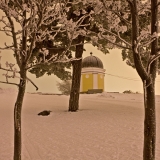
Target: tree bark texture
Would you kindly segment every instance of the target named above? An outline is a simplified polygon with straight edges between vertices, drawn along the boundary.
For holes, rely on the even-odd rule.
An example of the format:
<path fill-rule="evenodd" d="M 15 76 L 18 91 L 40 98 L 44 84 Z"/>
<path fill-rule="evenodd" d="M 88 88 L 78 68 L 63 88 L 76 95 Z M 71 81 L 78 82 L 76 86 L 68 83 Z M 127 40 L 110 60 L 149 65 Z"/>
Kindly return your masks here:
<path fill-rule="evenodd" d="M 26 72 L 25 70 L 21 70 L 20 74 L 21 78 L 20 80 L 18 93 L 16 102 L 14 108 L 14 156 L 13 160 L 21 160 L 21 114 L 23 101 L 25 92 L 26 84 Z"/>
<path fill-rule="evenodd" d="M 146 95 L 145 99 L 146 103 L 145 108 L 145 112 L 144 129 L 144 139 L 143 156 L 143 160 L 155 160 L 155 152 L 156 130 L 156 122 L 155 105 L 155 96 L 154 85 L 152 84 L 146 88 Z"/>
<path fill-rule="evenodd" d="M 17 98 L 14 109 L 14 158 L 12 159 L 17 160 L 21 160 L 21 126 L 21 114 L 23 101 L 26 87 L 26 82 L 27 72 L 26 68 L 28 59 L 30 54 L 27 53 L 27 29 L 24 29 L 23 28 L 22 35 L 22 46 L 20 54 L 21 59 L 20 62 L 19 66 L 20 70 L 20 77 L 19 88 Z M 24 16 L 23 24 L 22 22 L 24 28 L 26 28 L 25 27 L 27 23 L 27 10 L 23 11 L 23 18 Z M 26 4 L 28 2 L 25 0 Z M 26 54 L 21 54 L 24 53 Z M 27 55 L 28 54 L 28 58 Z M 18 59 L 17 60 L 18 62 Z"/>
<path fill-rule="evenodd" d="M 147 87 L 146 85 L 146 101 L 145 112 L 144 129 L 144 139 L 143 156 L 143 160 L 155 160 L 156 141 L 156 117 L 155 98 L 155 82 L 157 67 L 157 65 L 158 67 L 157 60 L 151 64 L 150 69 L 148 72 L 149 75 L 151 79 L 151 84 Z M 156 25 L 158 21 L 158 8 L 157 3 L 158 5 L 158 0 L 152 0 L 151 3 L 151 34 L 152 34 L 158 31 L 157 25 Z M 158 39 L 155 39 L 151 44 L 151 56 L 155 56 L 157 53 L 158 43 Z"/>
<path fill-rule="evenodd" d="M 79 108 L 79 95 L 80 87 L 81 73 L 82 59 L 74 61 L 72 63 L 73 70 L 72 77 L 72 81 L 71 90 L 69 102 L 69 111 L 74 112 L 78 110 Z M 78 39 L 79 43 L 83 43 L 81 44 L 76 46 L 76 50 L 75 55 L 76 58 L 82 58 L 83 50 L 84 44 L 83 46 L 84 41 L 84 37 L 80 35 L 79 34 Z"/>

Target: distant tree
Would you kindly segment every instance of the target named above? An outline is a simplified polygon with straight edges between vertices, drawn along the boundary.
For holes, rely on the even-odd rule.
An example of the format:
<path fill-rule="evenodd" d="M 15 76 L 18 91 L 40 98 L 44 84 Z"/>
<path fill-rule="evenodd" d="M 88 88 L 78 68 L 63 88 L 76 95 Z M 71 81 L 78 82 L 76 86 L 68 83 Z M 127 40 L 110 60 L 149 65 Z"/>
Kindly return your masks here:
<path fill-rule="evenodd" d="M 61 91 L 62 94 L 66 95 L 70 95 L 71 89 L 71 80 L 65 80 L 61 82 L 57 82 L 57 86 L 59 91 Z"/>
<path fill-rule="evenodd" d="M 133 91 L 129 90 L 125 90 L 123 93 L 129 94 L 134 93 Z"/>

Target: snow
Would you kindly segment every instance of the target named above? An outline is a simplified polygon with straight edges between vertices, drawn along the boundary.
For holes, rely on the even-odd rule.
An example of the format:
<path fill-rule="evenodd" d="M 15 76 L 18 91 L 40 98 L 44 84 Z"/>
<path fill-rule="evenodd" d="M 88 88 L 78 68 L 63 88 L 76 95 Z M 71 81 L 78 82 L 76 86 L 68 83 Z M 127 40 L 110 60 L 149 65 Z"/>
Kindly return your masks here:
<path fill-rule="evenodd" d="M 25 93 L 25 97 L 22 112 L 22 159 L 25 160 L 142 160 L 143 154 L 143 118 L 144 114 L 143 107 L 143 94 L 130 94 L 108 93 L 89 95 L 84 94 L 80 95 L 80 110 L 77 112 L 67 112 L 69 96 L 61 95 L 42 95 Z M 0 126 L 1 130 L 0 135 L 0 151 L 1 155 L 0 160 L 13 159 L 13 109 L 17 92 L 4 90 L 0 92 L 0 100 L 1 104 L 0 111 Z M 156 96 L 157 118 L 157 135 L 156 154 L 157 160 L 160 156 L 160 96 Z M 50 110 L 53 112 L 48 116 L 37 116 L 38 113 L 44 110 Z"/>

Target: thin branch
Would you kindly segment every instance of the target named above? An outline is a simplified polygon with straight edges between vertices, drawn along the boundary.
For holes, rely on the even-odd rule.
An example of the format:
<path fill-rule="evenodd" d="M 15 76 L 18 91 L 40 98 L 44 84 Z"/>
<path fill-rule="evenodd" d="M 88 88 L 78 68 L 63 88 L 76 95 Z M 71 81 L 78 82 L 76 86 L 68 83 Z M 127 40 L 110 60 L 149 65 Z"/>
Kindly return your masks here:
<path fill-rule="evenodd" d="M 33 65 L 29 67 L 26 68 L 26 70 L 30 70 L 29 69 L 37 67 L 43 65 L 41 64 L 45 64 L 45 63 L 49 65 L 49 64 L 63 62 L 61 63 L 66 63 L 78 60 L 82 59 L 80 58 L 72 58 L 65 60 L 58 60 L 58 56 L 57 58 L 56 56 L 54 60 L 53 58 L 49 61 L 48 61 L 41 63 L 41 62 Z M 61 56 L 63 56 L 62 54 Z"/>
<path fill-rule="evenodd" d="M 131 47 L 132 47 L 132 45 L 126 41 L 120 36 L 119 32 L 117 32 L 117 34 L 114 33 L 108 30 L 104 30 L 103 33 L 106 32 L 107 32 L 112 35 L 116 37 L 122 41 L 122 42 Z M 101 32 L 101 34 L 102 34 L 102 33 Z"/>
<path fill-rule="evenodd" d="M 0 47 L 1 50 L 11 49 L 13 49 L 11 48 L 15 46 L 13 45 L 10 46 L 6 44 L 6 42 L 4 43 L 6 47 L 2 47 L 4 48 Z"/>
<path fill-rule="evenodd" d="M 83 58 L 70 58 L 72 59 L 62 60 L 58 60 L 54 63 L 60 63 L 58 62 L 64 63 L 68 63 L 69 62 L 81 60 Z"/>
<path fill-rule="evenodd" d="M 11 30 L 7 30 L 3 29 L 0 28 L 0 31 L 5 32 L 11 32 Z"/>
<path fill-rule="evenodd" d="M 13 38 L 14 45 L 15 49 L 15 53 L 18 66 L 20 66 L 21 65 L 20 58 L 17 51 L 18 47 L 17 39 L 16 38 L 16 34 L 13 21 L 12 20 L 7 11 L 5 11 L 5 13 L 7 17 L 11 27 Z"/>
<path fill-rule="evenodd" d="M 106 11 L 110 11 L 114 13 L 116 15 L 123 21 L 127 24 L 131 25 L 131 23 L 120 15 L 119 12 L 122 12 L 120 11 L 118 12 L 114 10 L 112 10 L 106 7 L 104 1 L 102 1 L 104 6 L 106 10 Z M 106 15 L 107 15 L 107 14 L 106 13 Z"/>
<path fill-rule="evenodd" d="M 148 63 L 147 67 L 147 71 L 149 74 L 150 70 L 150 67 L 152 63 L 160 57 L 160 53 L 152 57 L 151 58 Z"/>
<path fill-rule="evenodd" d="M 144 47 L 150 45 L 156 38 L 154 36 L 154 38 L 147 42 L 139 46 L 142 47 L 140 46 Z"/>
<path fill-rule="evenodd" d="M 30 79 L 27 77 L 27 80 L 31 82 L 31 83 L 36 89 L 37 91 L 38 89 L 38 88 L 34 82 Z"/>
<path fill-rule="evenodd" d="M 11 48 L 15 46 L 9 46 L 7 47 L 2 47 L 4 48 L 0 47 L 0 51 L 1 50 L 13 49 Z"/>
<path fill-rule="evenodd" d="M 52 57 L 47 60 L 44 61 L 47 62 L 53 61 L 53 62 L 57 60 L 58 58 L 58 54 L 52 56 L 50 56 Z"/>
<path fill-rule="evenodd" d="M 15 85 L 20 86 L 18 84 L 14 83 L 8 82 L 8 78 L 15 78 L 12 76 L 7 77 L 6 75 L 6 82 L 2 81 L 0 81 L 0 83 L 3 83 Z M 30 79 L 27 77 L 26 78 L 27 80 L 31 82 L 31 83 L 36 89 L 37 91 L 38 89 L 38 88 L 34 82 Z M 16 76 L 14 77 L 21 78 L 17 76 Z"/>
<path fill-rule="evenodd" d="M 11 72 L 20 73 L 19 71 L 14 70 L 6 69 L 0 66 L 0 70 L 3 70 Z"/>
<path fill-rule="evenodd" d="M 19 87 L 19 84 L 13 83 L 8 82 L 0 81 L 0 83 L 11 84 L 11 85 L 15 85 Z"/>
<path fill-rule="evenodd" d="M 132 63 L 129 59 L 126 61 L 126 64 L 133 67 L 134 69 L 135 65 L 134 63 Z"/>
<path fill-rule="evenodd" d="M 125 49 L 127 49 L 131 50 L 131 48 L 127 47 L 124 46 L 117 43 L 115 43 L 110 40 L 106 38 L 102 35 L 101 36 L 110 43 L 118 47 Z"/>
<path fill-rule="evenodd" d="M 43 64 L 48 64 L 48 65 L 52 63 L 55 63 L 56 62 L 58 58 L 54 56 L 53 56 L 48 60 L 46 60 L 42 62 L 41 61 L 36 64 L 34 64 L 26 68 L 26 70 L 30 70 L 29 69 L 37 67 Z M 56 59 L 53 59 L 54 58 Z"/>
<path fill-rule="evenodd" d="M 32 65 L 31 63 L 31 66 L 27 67 L 26 70 L 33 69 L 31 68 L 37 67 L 43 64 L 44 63 L 39 63 Z"/>
<path fill-rule="evenodd" d="M 119 39 L 127 45 L 131 47 L 132 45 L 126 41 L 120 36 L 119 32 L 117 32 L 118 36 Z M 115 33 L 115 35 L 116 35 L 116 34 Z"/>
<path fill-rule="evenodd" d="M 22 10 L 23 10 L 22 5 L 18 2 L 20 1 L 16 0 L 14 1 L 16 2 L 18 7 Z"/>

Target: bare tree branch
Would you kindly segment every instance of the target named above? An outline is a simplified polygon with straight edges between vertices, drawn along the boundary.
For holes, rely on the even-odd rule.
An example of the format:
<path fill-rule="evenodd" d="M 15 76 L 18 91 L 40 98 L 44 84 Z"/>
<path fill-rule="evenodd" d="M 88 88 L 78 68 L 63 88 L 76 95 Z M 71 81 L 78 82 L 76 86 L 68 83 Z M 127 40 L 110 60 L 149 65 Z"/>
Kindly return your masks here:
<path fill-rule="evenodd" d="M 3 50 L 9 49 L 14 50 L 12 48 L 15 46 L 13 45 L 10 46 L 6 44 L 6 41 L 5 44 L 6 47 L 2 47 L 4 48 L 0 47 L 1 50 Z"/>
<path fill-rule="evenodd" d="M 18 52 L 17 53 L 18 45 L 16 35 L 14 23 L 13 22 L 7 11 L 5 11 L 5 13 L 7 17 L 11 27 L 13 39 L 14 46 L 15 50 L 15 54 L 18 66 L 22 65 L 21 64 L 20 58 Z"/>
<path fill-rule="evenodd" d="M 27 80 L 31 82 L 31 83 L 36 89 L 37 91 L 38 89 L 38 88 L 34 82 L 30 79 L 27 77 Z"/>
<path fill-rule="evenodd" d="M 7 69 L 0 66 L 1 71 L 2 70 L 11 72 L 20 73 L 19 71 Z"/>
<path fill-rule="evenodd" d="M 147 68 L 147 72 L 150 73 L 150 68 L 151 64 L 155 61 L 160 57 L 160 53 L 154 56 L 151 56 L 151 57 L 148 63 Z"/>
<path fill-rule="evenodd" d="M 131 25 L 131 23 L 120 15 L 120 11 L 111 10 L 110 8 L 107 8 L 105 4 L 106 0 L 105 1 L 103 0 L 102 1 L 104 7 L 107 11 L 111 11 L 116 15 L 124 22 L 127 24 Z M 122 12 L 123 12 L 123 11 L 122 10 Z"/>
<path fill-rule="evenodd" d="M 131 50 L 131 48 L 127 47 L 124 46 L 117 43 L 115 43 L 108 39 L 102 35 L 101 36 L 110 43 L 116 46 L 124 49 L 128 49 Z"/>
<path fill-rule="evenodd" d="M 19 84 L 13 83 L 8 82 L 0 81 L 0 83 L 2 83 L 14 85 L 19 86 Z"/>

